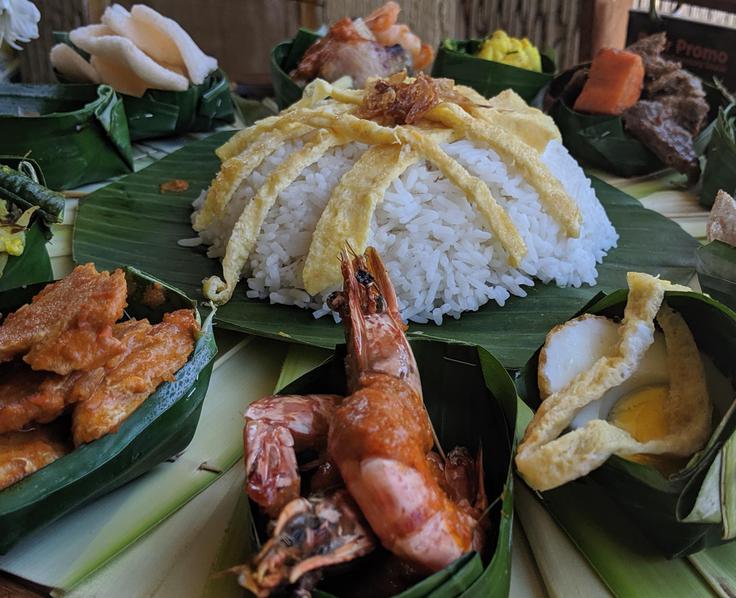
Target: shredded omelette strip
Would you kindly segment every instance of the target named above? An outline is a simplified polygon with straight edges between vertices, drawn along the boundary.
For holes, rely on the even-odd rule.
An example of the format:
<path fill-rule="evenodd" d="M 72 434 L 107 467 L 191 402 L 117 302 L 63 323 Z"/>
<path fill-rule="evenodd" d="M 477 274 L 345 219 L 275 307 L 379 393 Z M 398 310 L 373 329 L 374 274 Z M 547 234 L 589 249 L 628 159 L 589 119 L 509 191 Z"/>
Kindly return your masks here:
<path fill-rule="evenodd" d="M 284 125 L 264 133 L 240 153 L 224 162 L 208 190 L 203 208 L 197 214 L 193 223 L 193 228 L 198 231 L 203 230 L 215 220 L 222 216 L 235 192 L 244 180 L 284 143 L 302 136 L 310 132 L 310 127 L 296 123 L 285 123 Z"/>
<path fill-rule="evenodd" d="M 247 204 L 235 225 L 227 246 L 223 264 L 223 280 L 216 276 L 204 280 L 204 293 L 207 298 L 219 304 L 229 301 L 239 280 L 241 273 L 254 246 L 264 221 L 280 192 L 289 187 L 305 168 L 316 162 L 332 147 L 346 143 L 348 139 L 340 137 L 328 131 L 319 130 L 314 133 L 315 137 L 301 149 L 293 153 L 268 176 L 264 184 Z"/>
<path fill-rule="evenodd" d="M 523 478 L 536 490 L 548 490 L 585 475 L 602 465 L 611 455 L 662 454 L 687 457 L 703 447 L 710 431 L 711 408 L 701 358 L 691 332 L 682 317 L 663 303 L 665 290 L 690 290 L 642 273 L 628 273 L 629 296 L 619 334 L 619 342 L 610 355 L 602 357 L 588 370 L 581 373 L 564 388 L 543 401 L 527 429 L 516 455 L 516 464 Z M 670 380 L 667 417 L 668 433 L 665 437 L 643 443 L 636 440 L 627 432 L 601 419 L 592 420 L 582 427 L 563 435 L 578 410 L 629 378 L 654 340 L 655 316 L 664 331 Z"/>
<path fill-rule="evenodd" d="M 378 145 L 372 147 L 361 156 L 352 169 L 345 173 L 333 191 L 315 229 L 303 270 L 304 289 L 312 296 L 341 282 L 340 264 L 336 257 L 347 242 L 359 254 L 364 253 L 367 246 L 372 217 L 387 188 L 410 166 L 419 160 L 419 154 L 408 146 L 392 145 L 386 146 Z"/>
<path fill-rule="evenodd" d="M 443 103 L 428 112 L 427 117 L 456 130 L 471 140 L 481 143 L 493 149 L 508 163 L 513 164 L 520 170 L 525 180 L 538 192 L 540 199 L 548 214 L 560 223 L 567 236 L 578 237 L 580 232 L 581 215 L 577 204 L 567 194 L 559 180 L 554 177 L 534 149 L 511 135 L 505 134 L 504 130 L 487 120 L 476 119 L 456 104 Z"/>

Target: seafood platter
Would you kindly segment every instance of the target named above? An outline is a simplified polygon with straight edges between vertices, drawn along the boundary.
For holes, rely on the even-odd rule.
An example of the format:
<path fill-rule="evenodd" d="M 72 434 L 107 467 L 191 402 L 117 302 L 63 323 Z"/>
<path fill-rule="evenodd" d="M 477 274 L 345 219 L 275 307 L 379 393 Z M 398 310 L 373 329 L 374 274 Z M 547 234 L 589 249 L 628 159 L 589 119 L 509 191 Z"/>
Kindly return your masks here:
<path fill-rule="evenodd" d="M 535 559 L 547 594 L 618 595 L 729 595 L 736 582 L 726 563 L 736 557 L 736 203 L 726 169 L 713 170 L 733 142 L 733 99 L 724 87 L 715 101 L 702 82 L 669 56 L 666 33 L 654 33 L 624 47 L 602 47 L 590 61 L 559 73 L 551 55 L 528 39 L 500 29 L 478 39 L 423 40 L 394 1 L 361 17 L 337 19 L 318 30 L 301 30 L 270 53 L 275 99 L 258 103 L 253 114 L 234 108 L 223 70 L 176 21 L 145 5 L 108 5 L 99 22 L 70 30 L 49 53 L 61 87 L 93 86 L 130 129 L 117 151 L 154 136 L 208 130 L 143 168 L 89 190 L 67 192 L 42 174 L 57 158 L 17 143 L 12 156 L 0 156 L 0 571 L 71 596 L 104 595 L 116 580 L 133 576 L 130 595 L 255 596 L 521 596 L 536 591 L 519 567 L 519 554 Z M 619 178 L 653 173 L 702 197 L 716 184 L 707 210 L 692 206 L 704 223 L 705 243 L 624 191 L 648 184 Z M 171 567 L 150 583 L 154 552 Z M 39 553 L 53 554 L 53 567 L 33 569 Z M 568 583 L 551 570 L 579 568 Z M 65 557 L 61 546 L 81 549 L 78 560 Z"/>

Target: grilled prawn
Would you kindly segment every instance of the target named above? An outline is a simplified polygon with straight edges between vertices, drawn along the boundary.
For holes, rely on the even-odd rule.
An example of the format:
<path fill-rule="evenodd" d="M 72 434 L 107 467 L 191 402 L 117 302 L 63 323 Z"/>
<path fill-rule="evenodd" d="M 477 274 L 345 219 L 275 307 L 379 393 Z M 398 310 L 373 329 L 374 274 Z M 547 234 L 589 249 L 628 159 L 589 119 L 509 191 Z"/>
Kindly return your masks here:
<path fill-rule="evenodd" d="M 479 522 L 486 505 L 481 458 L 473 459 L 464 448 L 453 449 L 445 459 L 432 450 L 434 434 L 423 400 L 419 372 L 400 315 L 393 287 L 378 254 L 370 247 L 363 257 L 343 252 L 340 259 L 345 288 L 330 298 L 330 306 L 342 316 L 347 346 L 346 369 L 349 396 L 343 398 L 332 395 L 268 396 L 252 404 L 246 413 L 245 442 L 246 488 L 249 495 L 271 518 L 278 517 L 275 534 L 251 564 L 240 569 L 242 584 L 261 597 L 281 586 L 300 583 L 300 578 L 324 566 L 351 560 L 371 551 L 378 543 L 420 572 L 438 571 L 471 550 L 482 550 L 483 530 Z M 301 483 L 296 453 L 308 448 L 318 452 L 320 465 L 312 480 L 309 499 L 300 498 Z M 310 584 L 302 579 L 302 590 Z"/>

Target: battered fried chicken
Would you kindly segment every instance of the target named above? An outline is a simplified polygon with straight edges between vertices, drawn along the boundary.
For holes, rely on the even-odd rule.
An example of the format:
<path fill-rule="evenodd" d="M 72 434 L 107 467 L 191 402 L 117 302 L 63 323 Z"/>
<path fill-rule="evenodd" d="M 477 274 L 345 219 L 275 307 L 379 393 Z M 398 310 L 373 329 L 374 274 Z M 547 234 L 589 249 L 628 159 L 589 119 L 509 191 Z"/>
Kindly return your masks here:
<path fill-rule="evenodd" d="M 18 360 L 0 365 L 0 434 L 20 430 L 32 423 L 49 423 L 61 414 L 70 400 L 70 391 L 79 375 L 73 374 L 64 377 L 51 373 L 34 371 Z"/>
<path fill-rule="evenodd" d="M 44 426 L 29 431 L 0 434 L 0 490 L 5 489 L 68 453 L 71 449 L 64 442 L 57 439 L 54 431 L 48 426 Z"/>
<path fill-rule="evenodd" d="M 18 355 L 24 355 L 24 359 L 33 369 L 51 371 L 64 375 L 76 370 L 88 370 L 104 364 L 112 357 L 124 350 L 121 344 L 112 334 L 112 325 L 121 318 L 126 305 L 127 289 L 124 274 L 120 269 L 111 274 L 106 272 L 98 273 L 92 263 L 77 267 L 70 275 L 58 282 L 48 285 L 34 297 L 31 303 L 23 306 L 14 313 L 7 316 L 0 327 L 0 362 L 7 361 Z"/>
<path fill-rule="evenodd" d="M 139 334 L 145 327 L 140 322 L 136 324 L 124 323 L 130 326 L 127 347 L 124 354 L 108 363 L 94 383 L 85 383 L 86 392 L 94 388 L 90 395 L 75 405 L 72 418 L 72 429 L 75 446 L 89 442 L 116 431 L 122 422 L 149 397 L 162 382 L 175 380 L 174 375 L 186 362 L 194 347 L 195 337 L 199 329 L 193 310 L 179 310 L 164 315 L 163 321 L 150 327 L 144 334 Z"/>

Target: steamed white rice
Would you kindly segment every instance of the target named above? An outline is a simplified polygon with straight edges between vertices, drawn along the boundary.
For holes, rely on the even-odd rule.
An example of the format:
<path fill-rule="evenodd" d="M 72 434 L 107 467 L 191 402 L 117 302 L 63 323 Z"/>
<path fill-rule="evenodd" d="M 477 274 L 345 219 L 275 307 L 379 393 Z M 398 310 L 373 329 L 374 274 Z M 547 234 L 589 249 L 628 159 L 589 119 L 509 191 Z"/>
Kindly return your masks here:
<path fill-rule="evenodd" d="M 519 269 L 509 266 L 500 245 L 463 193 L 426 160 L 414 165 L 389 187 L 372 220 L 370 243 L 381 253 L 396 289 L 403 319 L 440 324 L 444 316 L 459 317 L 463 311 L 474 311 L 491 300 L 503 306 L 511 295 L 523 297 L 536 280 L 561 286 L 595 285 L 598 265 L 608 250 L 616 245 L 618 237 L 584 172 L 559 142 L 550 142 L 541 158 L 580 207 L 583 220 L 579 238 L 566 238 L 554 218 L 543 211 L 536 191 L 512 168 L 507 167 L 493 150 L 463 140 L 443 145 L 444 150 L 489 185 L 491 193 L 508 212 L 529 250 Z M 314 298 L 303 290 L 301 274 L 312 233 L 336 183 L 368 147 L 357 143 L 331 149 L 318 163 L 305 169 L 294 183 L 279 195 L 263 226 L 247 269 L 248 297 L 313 309 L 316 318 L 331 312 L 323 303 L 333 288 Z M 261 165 L 241 186 L 229 204 L 227 215 L 199 234 L 202 242 L 210 245 L 208 256 L 222 258 L 233 226 L 245 204 L 264 182 L 267 175 L 302 143 L 298 141 L 284 145 Z M 203 195 L 193 205 L 201 209 Z"/>

